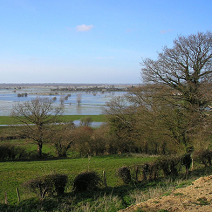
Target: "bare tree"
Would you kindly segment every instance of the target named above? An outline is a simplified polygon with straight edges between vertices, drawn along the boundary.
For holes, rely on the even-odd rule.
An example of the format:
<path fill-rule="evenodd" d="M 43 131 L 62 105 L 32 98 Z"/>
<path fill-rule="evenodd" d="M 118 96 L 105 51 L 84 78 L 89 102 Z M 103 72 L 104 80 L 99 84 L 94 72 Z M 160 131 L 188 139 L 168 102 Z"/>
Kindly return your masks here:
<path fill-rule="evenodd" d="M 60 101 L 61 105 L 64 105 L 65 98 L 62 96 L 60 96 Z"/>
<path fill-rule="evenodd" d="M 211 87 L 212 71 L 212 32 L 207 32 L 205 33 L 198 33 L 195 35 L 191 35 L 187 37 L 179 36 L 178 39 L 174 40 L 174 44 L 173 48 L 164 47 L 163 52 L 158 54 L 158 60 L 153 60 L 149 58 L 144 59 L 142 63 L 142 70 L 141 74 L 145 82 L 150 82 L 164 84 L 173 89 L 177 91 L 181 98 L 189 104 L 183 106 L 191 106 L 195 108 L 201 109 L 208 106 L 209 100 L 210 90 L 208 86 L 206 89 L 205 84 Z"/>
<path fill-rule="evenodd" d="M 92 122 L 92 118 L 89 116 L 87 116 L 80 119 L 80 124 L 78 125 L 83 126 L 91 126 Z"/>
<path fill-rule="evenodd" d="M 63 111 L 61 107 L 55 108 L 53 107 L 53 103 L 51 99 L 38 97 L 29 101 L 21 103 L 18 103 L 14 106 L 12 111 L 12 115 L 17 122 L 23 126 L 19 132 L 24 137 L 32 139 L 37 145 L 38 147 L 37 152 L 39 157 L 42 157 L 42 149 L 43 143 L 49 140 L 51 133 L 50 133 L 54 126 L 52 124 L 59 121 L 59 119 L 61 116 Z"/>
<path fill-rule="evenodd" d="M 175 106 L 173 109 L 177 110 L 181 117 L 179 121 L 184 125 L 184 142 L 189 143 L 188 139 L 192 137 L 194 134 L 204 130 L 208 124 L 209 118 L 208 114 L 205 109 L 212 103 L 212 95 L 211 91 L 212 85 L 212 32 L 200 33 L 201 32 L 187 37 L 179 36 L 178 39 L 174 40 L 174 45 L 172 48 L 164 47 L 163 51 L 158 54 L 158 60 L 153 60 L 149 58 L 144 59 L 142 63 L 142 69 L 141 73 L 144 80 L 147 84 L 150 83 L 166 86 L 164 94 L 160 97 L 167 101 L 167 103 Z M 186 120 L 187 124 L 183 121 L 183 117 L 187 117 Z"/>
<path fill-rule="evenodd" d="M 143 130 L 137 130 L 143 135 L 141 136 L 147 140 L 150 140 L 150 138 L 154 138 L 151 140 L 157 140 L 170 141 L 171 138 L 173 144 L 178 145 L 182 144 L 187 146 L 189 142 L 188 132 L 193 130 L 193 121 L 197 118 L 193 117 L 197 114 L 193 112 L 192 114 L 188 111 L 181 107 L 180 108 L 178 103 L 171 93 L 171 90 L 167 86 L 161 85 L 152 84 L 150 85 L 144 85 L 140 87 L 132 89 L 129 93 L 128 98 L 129 102 L 137 107 L 137 127 Z"/>
<path fill-rule="evenodd" d="M 184 149 L 184 147 L 195 144 L 196 140 L 203 134 L 208 136 L 202 143 L 206 141 L 209 137 L 211 117 L 209 110 L 205 110 L 212 103 L 212 95 L 211 91 L 212 85 L 212 33 L 207 32 L 205 33 L 200 33 L 186 37 L 181 36 L 174 40 L 174 44 L 173 48 L 164 47 L 162 53 L 159 53 L 156 61 L 149 58 L 144 59 L 142 63 L 142 69 L 141 73 L 144 80 L 145 84 L 137 88 L 132 89 L 125 98 L 115 99 L 108 103 L 105 113 L 107 115 L 110 128 L 121 141 L 123 146 L 124 138 L 128 138 L 128 147 L 130 141 L 146 153 L 165 153 L 170 152 L 175 153 Z"/>
<path fill-rule="evenodd" d="M 77 99 L 76 99 L 79 106 L 81 103 L 82 95 L 81 94 L 77 94 Z"/>
<path fill-rule="evenodd" d="M 75 126 L 73 122 L 68 122 L 70 123 L 62 123 L 57 126 L 57 130 L 54 133 L 54 135 L 51 140 L 52 140 L 53 145 L 54 145 L 57 156 L 62 157 L 67 157 L 67 153 L 68 151 L 74 143 L 74 134 Z"/>
<path fill-rule="evenodd" d="M 114 98 L 109 102 L 107 103 L 107 107 L 105 108 L 103 112 L 107 115 L 107 120 L 110 126 L 110 133 L 114 134 L 117 140 L 117 146 L 120 152 L 130 152 L 132 149 L 134 145 L 135 139 L 137 132 L 136 133 L 137 110 L 137 106 L 133 106 L 135 105 L 129 103 L 125 96 L 121 97 Z"/>

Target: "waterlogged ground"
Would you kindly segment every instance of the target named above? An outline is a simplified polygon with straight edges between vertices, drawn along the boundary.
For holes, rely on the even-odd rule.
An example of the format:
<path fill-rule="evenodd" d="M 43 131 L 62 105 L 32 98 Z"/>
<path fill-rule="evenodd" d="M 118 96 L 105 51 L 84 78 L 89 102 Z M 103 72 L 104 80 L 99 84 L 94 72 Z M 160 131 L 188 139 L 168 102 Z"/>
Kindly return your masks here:
<path fill-rule="evenodd" d="M 106 102 L 109 102 L 113 97 L 117 96 L 121 96 L 125 94 L 125 92 L 97 92 L 93 93 L 79 92 L 69 91 L 65 92 L 57 91 L 50 91 L 52 87 L 48 86 L 38 86 L 34 87 L 30 86 L 30 87 L 25 86 L 20 88 L 22 89 L 17 89 L 17 87 L 0 87 L 0 116 L 6 116 L 10 115 L 13 107 L 17 102 L 29 101 L 34 98 L 39 97 L 57 98 L 53 105 L 58 106 L 61 104 L 61 99 L 64 99 L 68 94 L 71 95 L 68 99 L 64 101 L 64 115 L 97 115 L 102 114 L 102 111 L 106 104 Z M 18 95 L 23 93 L 28 93 L 27 97 L 18 97 Z M 78 104 L 77 99 L 81 98 L 81 102 L 82 103 Z"/>

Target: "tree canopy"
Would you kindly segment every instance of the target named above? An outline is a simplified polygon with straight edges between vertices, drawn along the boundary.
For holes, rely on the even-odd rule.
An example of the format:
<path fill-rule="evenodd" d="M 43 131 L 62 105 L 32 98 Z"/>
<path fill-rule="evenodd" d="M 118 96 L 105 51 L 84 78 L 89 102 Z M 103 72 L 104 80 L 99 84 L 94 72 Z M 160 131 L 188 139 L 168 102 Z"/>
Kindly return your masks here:
<path fill-rule="evenodd" d="M 142 69 L 141 73 L 144 80 L 144 82 L 148 83 L 152 82 L 158 84 L 164 84 L 173 89 L 179 92 L 182 98 L 190 104 L 194 106 L 194 105 L 198 105 L 200 107 L 204 107 L 208 105 L 210 99 L 207 97 L 211 94 L 209 87 L 205 87 L 205 84 L 210 85 L 212 78 L 212 33 L 210 32 L 203 33 L 199 32 L 199 33 L 191 35 L 187 37 L 181 36 L 174 40 L 174 45 L 172 48 L 164 47 L 162 52 L 158 54 L 158 59 L 154 60 L 147 58 L 143 59 L 142 64 Z"/>
<path fill-rule="evenodd" d="M 211 115 L 210 111 L 212 100 L 212 32 L 204 33 L 200 32 L 196 34 L 187 36 L 180 36 L 174 40 L 172 48 L 164 47 L 156 60 L 149 58 L 143 58 L 141 65 L 142 65 L 141 74 L 144 82 L 145 83 L 129 91 L 127 96 L 120 99 L 112 100 L 108 105 L 105 112 L 108 116 L 111 131 L 116 134 L 118 138 L 125 144 L 125 141 L 135 144 L 142 151 L 146 153 L 160 153 L 165 154 L 169 152 L 175 153 L 190 145 L 194 145 L 196 141 L 206 144 L 211 133 Z M 202 145 L 201 148 L 207 148 L 207 145 Z"/>

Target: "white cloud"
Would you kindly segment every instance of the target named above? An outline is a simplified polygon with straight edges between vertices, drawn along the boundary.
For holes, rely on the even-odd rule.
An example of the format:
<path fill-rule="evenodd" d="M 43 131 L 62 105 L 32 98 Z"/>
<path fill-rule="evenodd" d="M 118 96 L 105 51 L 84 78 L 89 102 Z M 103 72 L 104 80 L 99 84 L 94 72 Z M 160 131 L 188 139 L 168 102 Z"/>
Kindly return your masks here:
<path fill-rule="evenodd" d="M 91 25 L 87 25 L 83 24 L 82 25 L 78 25 L 76 28 L 76 30 L 81 32 L 86 31 L 92 30 L 91 29 L 95 26 Z"/>
<path fill-rule="evenodd" d="M 161 34 L 165 34 L 171 32 L 173 30 L 171 29 L 167 30 L 161 30 L 160 32 Z"/>
<path fill-rule="evenodd" d="M 94 59 L 101 59 L 99 60 L 103 59 L 104 61 L 104 59 L 106 60 L 110 59 L 108 60 L 115 59 L 114 57 L 107 57 L 101 56 L 103 57 L 100 56 L 98 57 L 94 57 Z"/>

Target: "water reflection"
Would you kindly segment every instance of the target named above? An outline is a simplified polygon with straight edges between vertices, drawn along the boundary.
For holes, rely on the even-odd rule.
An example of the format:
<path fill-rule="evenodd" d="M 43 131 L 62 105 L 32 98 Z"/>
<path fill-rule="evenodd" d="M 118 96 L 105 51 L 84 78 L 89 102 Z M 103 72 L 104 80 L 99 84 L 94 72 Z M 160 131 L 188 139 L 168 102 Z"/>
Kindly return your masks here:
<path fill-rule="evenodd" d="M 36 88 L 31 87 L 31 88 L 22 89 L 21 93 L 28 93 L 28 96 L 18 97 L 17 94 L 19 92 L 14 92 L 13 90 L 5 89 L 0 89 L 0 116 L 7 116 L 11 114 L 12 108 L 15 103 L 20 102 L 29 101 L 37 96 L 42 97 L 47 97 L 52 99 L 54 98 L 54 106 L 60 106 L 61 102 L 61 98 L 63 98 L 64 114 L 67 115 L 95 115 L 102 114 L 102 109 L 106 104 L 106 102 L 109 102 L 113 97 L 118 96 L 122 96 L 127 92 L 105 92 L 103 93 L 99 92 L 95 92 L 95 94 L 87 92 L 78 92 L 60 93 L 52 95 L 48 95 L 50 91 L 46 87 Z M 80 104 L 78 104 L 79 97 L 80 95 L 81 100 Z"/>
<path fill-rule="evenodd" d="M 76 113 L 76 114 L 81 115 L 82 113 L 82 109 L 80 104 L 79 104 L 75 107 L 77 108 Z"/>

